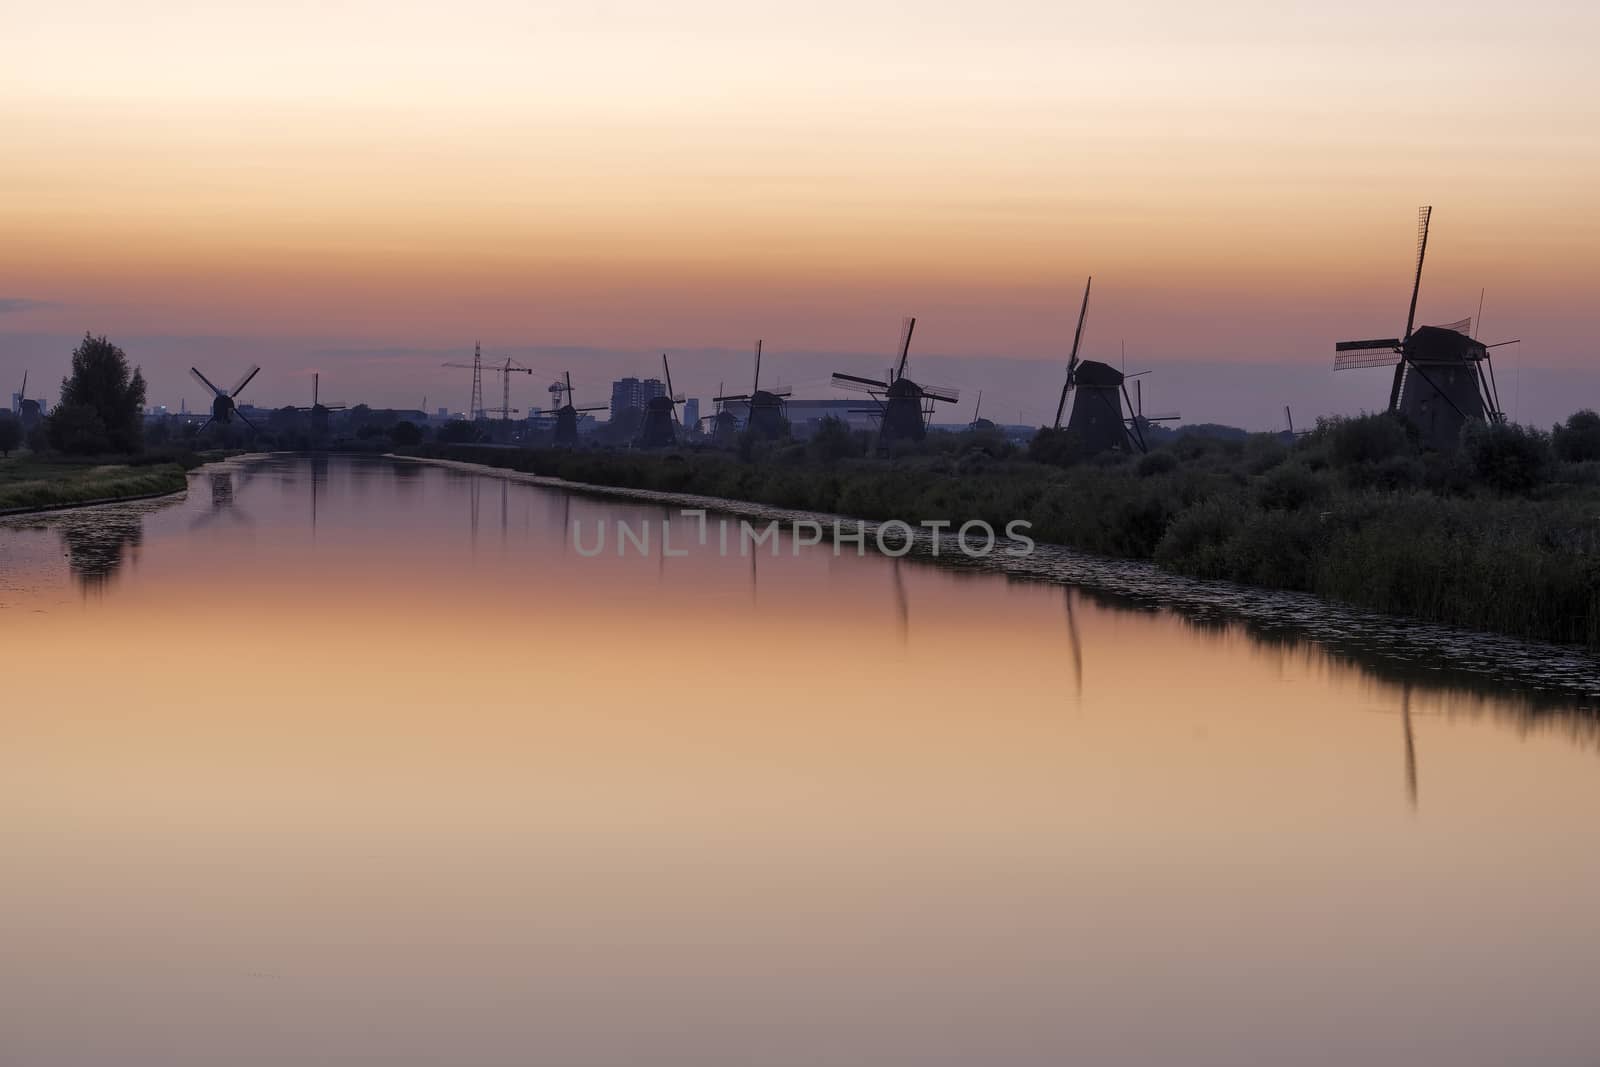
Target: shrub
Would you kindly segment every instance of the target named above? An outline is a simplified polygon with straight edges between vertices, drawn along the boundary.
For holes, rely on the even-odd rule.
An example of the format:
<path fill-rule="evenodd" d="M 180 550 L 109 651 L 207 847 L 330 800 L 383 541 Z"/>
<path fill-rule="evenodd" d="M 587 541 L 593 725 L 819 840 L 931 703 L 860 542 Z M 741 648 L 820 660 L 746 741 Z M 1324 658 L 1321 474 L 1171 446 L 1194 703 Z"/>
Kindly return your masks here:
<path fill-rule="evenodd" d="M 421 442 L 423 435 L 421 428 L 409 420 L 402 420 L 389 429 L 388 435 L 393 443 L 398 446 L 415 446 Z"/>
<path fill-rule="evenodd" d="M 0 456 L 9 456 L 9 453 L 19 447 L 23 439 L 22 422 L 8 413 L 0 412 Z"/>
<path fill-rule="evenodd" d="M 1462 435 L 1463 456 L 1471 471 L 1479 480 L 1501 493 L 1524 493 L 1548 481 L 1551 456 L 1550 439 L 1538 430 L 1509 423 L 1488 424 L 1474 420 L 1464 427 Z"/>
<path fill-rule="evenodd" d="M 835 416 L 828 416 L 821 420 L 815 432 L 806 445 L 806 453 L 817 462 L 831 464 L 846 459 L 864 455 L 865 447 L 845 421 Z"/>
<path fill-rule="evenodd" d="M 1041 428 L 1029 443 L 1028 458 L 1033 461 L 1067 468 L 1083 459 L 1081 444 L 1077 434 L 1066 429 Z"/>
<path fill-rule="evenodd" d="M 1600 459 L 1600 413 L 1586 409 L 1574 413 L 1567 419 L 1565 425 L 1557 425 L 1552 432 L 1552 441 L 1555 453 L 1561 459 L 1568 462 L 1580 462 Z"/>
<path fill-rule="evenodd" d="M 1257 490 L 1257 501 L 1265 509 L 1295 511 L 1325 496 L 1328 489 L 1326 482 L 1300 463 L 1286 463 L 1274 469 L 1263 478 Z"/>
<path fill-rule="evenodd" d="M 1317 434 L 1326 436 L 1330 445 L 1330 458 L 1333 465 L 1344 467 L 1368 463 L 1376 464 L 1397 455 L 1410 451 L 1411 446 L 1404 424 L 1396 417 L 1386 414 L 1368 414 L 1352 418 L 1336 418 L 1319 420 Z"/>
<path fill-rule="evenodd" d="M 1141 477 L 1148 477 L 1168 473 L 1174 470 L 1178 465 L 1178 459 L 1169 451 L 1155 451 L 1142 456 L 1136 467 L 1137 474 Z"/>

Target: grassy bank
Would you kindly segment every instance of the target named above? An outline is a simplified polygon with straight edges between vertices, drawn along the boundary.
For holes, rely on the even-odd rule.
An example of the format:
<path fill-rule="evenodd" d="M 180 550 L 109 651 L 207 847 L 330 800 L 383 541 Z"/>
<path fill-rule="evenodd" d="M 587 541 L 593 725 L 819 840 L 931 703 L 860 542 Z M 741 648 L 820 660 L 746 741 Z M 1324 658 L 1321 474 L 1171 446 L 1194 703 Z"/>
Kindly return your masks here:
<path fill-rule="evenodd" d="M 191 452 L 161 452 L 139 457 L 136 461 L 69 460 L 56 457 L 15 456 L 0 461 L 0 513 L 13 513 L 152 496 L 180 491 L 186 487 L 186 472 L 216 456 Z"/>
<path fill-rule="evenodd" d="M 649 453 L 433 445 L 414 450 L 418 453 L 599 485 L 699 494 L 883 520 L 986 520 L 998 529 L 1015 517 L 1030 520 L 1034 538 L 1104 555 L 1148 560 L 1173 573 L 1311 592 L 1359 607 L 1451 625 L 1600 648 L 1600 465 L 1522 456 L 1517 440 L 1450 454 L 1424 453 L 1373 420 L 1350 420 L 1291 443 L 1265 435 L 1242 442 L 1187 438 L 1145 457 L 1042 463 L 996 442 L 962 434 L 926 453 L 892 459 L 819 456 L 815 447 L 779 446 L 744 459 L 717 452 Z"/>

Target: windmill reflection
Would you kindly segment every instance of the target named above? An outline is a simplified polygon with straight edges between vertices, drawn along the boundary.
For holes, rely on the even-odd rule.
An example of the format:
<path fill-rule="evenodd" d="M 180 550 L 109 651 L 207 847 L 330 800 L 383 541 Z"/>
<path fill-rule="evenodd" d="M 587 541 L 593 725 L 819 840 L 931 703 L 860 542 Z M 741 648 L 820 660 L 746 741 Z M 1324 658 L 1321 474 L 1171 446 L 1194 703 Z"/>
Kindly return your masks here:
<path fill-rule="evenodd" d="M 191 523 L 191 530 L 199 530 L 219 521 L 248 525 L 251 519 L 236 505 L 236 490 L 233 471 L 225 472 L 214 472 L 209 475 L 210 499 L 209 508 L 197 515 Z M 241 471 L 241 485 L 249 481 L 249 476 Z"/>
<path fill-rule="evenodd" d="M 1412 726 L 1411 707 L 1411 683 L 1407 682 L 1403 685 L 1401 714 L 1404 740 L 1406 785 L 1409 804 L 1414 810 L 1418 807 L 1418 779 L 1416 753 Z"/>
<path fill-rule="evenodd" d="M 902 645 L 909 645 L 909 605 L 901 569 L 901 564 L 899 558 L 894 558 L 892 566 L 892 581 L 896 604 L 900 638 Z"/>
<path fill-rule="evenodd" d="M 1066 618 L 1074 672 L 1075 690 L 1075 698 L 1081 703 L 1083 684 L 1083 668 L 1081 639 L 1075 616 L 1074 606 L 1076 591 L 1071 585 L 1063 587 Z"/>

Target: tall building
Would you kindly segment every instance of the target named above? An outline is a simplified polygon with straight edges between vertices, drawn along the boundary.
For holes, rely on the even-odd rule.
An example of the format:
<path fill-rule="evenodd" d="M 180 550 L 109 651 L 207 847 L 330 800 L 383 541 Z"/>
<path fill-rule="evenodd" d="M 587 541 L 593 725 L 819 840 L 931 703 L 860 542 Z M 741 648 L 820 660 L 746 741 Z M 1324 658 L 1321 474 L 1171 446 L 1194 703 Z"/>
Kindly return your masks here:
<path fill-rule="evenodd" d="M 697 427 L 699 420 L 699 403 L 698 398 L 690 398 L 684 402 L 682 422 L 686 428 L 693 429 Z"/>
<path fill-rule="evenodd" d="M 643 412 L 651 398 L 667 395 L 663 381 L 653 378 L 641 380 L 633 377 L 628 377 L 613 382 L 610 409 L 610 418 L 615 421 L 621 412 L 631 408 Z"/>

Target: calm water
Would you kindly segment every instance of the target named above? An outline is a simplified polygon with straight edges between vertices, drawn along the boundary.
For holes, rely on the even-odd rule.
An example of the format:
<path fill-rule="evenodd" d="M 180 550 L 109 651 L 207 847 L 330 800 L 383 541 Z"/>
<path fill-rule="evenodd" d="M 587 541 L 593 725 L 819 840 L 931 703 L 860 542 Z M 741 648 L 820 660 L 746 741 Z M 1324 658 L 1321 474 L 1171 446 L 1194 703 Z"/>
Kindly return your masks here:
<path fill-rule="evenodd" d="M 185 499 L 0 523 L 0 1062 L 8 1065 L 431 1065 L 1339 1064 L 1592 1064 L 1600 1060 L 1593 978 L 1600 959 L 1600 740 L 1591 714 L 1546 697 L 1462 687 L 1281 640 L 1004 577 L 811 550 L 724 559 L 675 520 L 687 556 L 579 556 L 563 534 L 572 521 L 661 521 L 662 508 L 596 501 L 457 471 L 375 461 L 271 458 L 198 471 Z"/>

